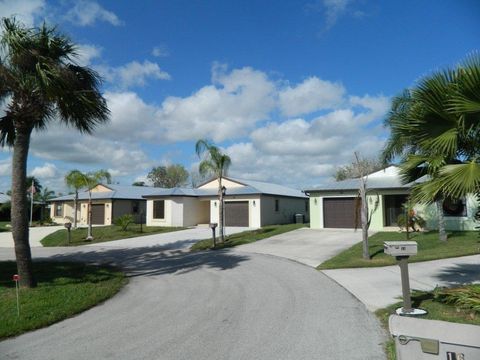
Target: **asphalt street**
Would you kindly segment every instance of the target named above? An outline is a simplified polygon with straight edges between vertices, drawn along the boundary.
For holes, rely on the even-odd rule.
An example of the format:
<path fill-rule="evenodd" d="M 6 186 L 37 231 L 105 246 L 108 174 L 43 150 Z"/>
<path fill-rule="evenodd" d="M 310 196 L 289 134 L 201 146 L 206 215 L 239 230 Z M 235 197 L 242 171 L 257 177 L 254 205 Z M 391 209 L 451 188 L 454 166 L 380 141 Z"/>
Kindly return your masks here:
<path fill-rule="evenodd" d="M 60 260 L 77 259 L 120 264 L 129 272 L 130 282 L 118 295 L 97 307 L 47 328 L 25 334 L 16 338 L 0 342 L 0 359 L 199 359 L 276 359 L 385 359 L 381 344 L 387 339 L 376 318 L 355 298 L 343 288 L 323 274 L 311 268 L 293 261 L 267 255 L 225 250 L 216 252 L 186 253 L 180 242 L 176 248 L 171 245 L 129 248 L 34 249 L 35 258 L 47 256 Z M 7 258 L 12 255 L 4 248 L 0 253 L 0 258 Z"/>

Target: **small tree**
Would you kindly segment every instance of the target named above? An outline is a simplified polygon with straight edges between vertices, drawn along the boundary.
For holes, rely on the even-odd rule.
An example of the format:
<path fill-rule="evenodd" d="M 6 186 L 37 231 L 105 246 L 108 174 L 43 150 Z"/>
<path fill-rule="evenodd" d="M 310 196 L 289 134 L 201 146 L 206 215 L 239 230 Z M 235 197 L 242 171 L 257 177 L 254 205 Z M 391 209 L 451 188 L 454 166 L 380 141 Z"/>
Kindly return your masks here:
<path fill-rule="evenodd" d="M 224 218 L 223 214 L 224 204 L 224 191 L 222 183 L 222 180 L 231 164 L 231 160 L 229 156 L 221 152 L 219 148 L 207 140 L 198 140 L 196 144 L 196 152 L 199 157 L 205 156 L 199 165 L 199 172 L 203 175 L 210 174 L 217 177 L 218 185 L 219 216 L 220 237 L 222 243 L 224 241 Z M 213 246 L 216 246 L 215 242 Z"/>
<path fill-rule="evenodd" d="M 348 165 L 342 166 L 337 168 L 334 176 L 336 181 L 341 181 L 343 180 L 357 178 L 359 173 L 359 168 L 363 174 L 369 174 L 384 168 L 384 163 L 380 159 L 374 158 L 359 157 L 359 159 L 355 161 Z"/>
<path fill-rule="evenodd" d="M 172 165 L 154 167 L 146 177 L 154 184 L 154 187 L 172 188 L 177 187 L 185 186 L 188 182 L 189 174 L 183 165 L 177 164 Z"/>
<path fill-rule="evenodd" d="M 73 227 L 75 229 L 77 229 L 77 222 L 78 200 L 78 193 L 81 188 L 85 186 L 84 175 L 81 171 L 75 169 L 66 174 L 65 178 L 65 182 L 67 186 L 73 189 L 75 194 L 74 199 L 74 206 Z"/>

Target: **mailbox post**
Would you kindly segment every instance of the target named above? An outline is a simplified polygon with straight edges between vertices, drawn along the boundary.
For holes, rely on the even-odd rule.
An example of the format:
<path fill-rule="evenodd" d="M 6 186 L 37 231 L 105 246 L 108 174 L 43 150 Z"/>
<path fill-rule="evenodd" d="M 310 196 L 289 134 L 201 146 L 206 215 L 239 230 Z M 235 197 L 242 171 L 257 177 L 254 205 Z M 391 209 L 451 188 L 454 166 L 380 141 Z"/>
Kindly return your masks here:
<path fill-rule="evenodd" d="M 71 236 L 71 231 L 72 223 L 70 222 L 66 222 L 64 225 L 64 226 L 67 230 L 67 244 L 70 244 Z"/>
<path fill-rule="evenodd" d="M 210 223 L 210 227 L 212 230 L 213 246 L 216 247 L 216 232 L 215 230 L 218 225 L 217 223 Z"/>
<path fill-rule="evenodd" d="M 384 244 L 384 253 L 395 257 L 399 265 L 401 273 L 401 277 L 403 301 L 403 307 L 396 309 L 396 313 L 399 315 L 422 315 L 426 314 L 426 311 L 422 309 L 416 309 L 412 308 L 409 279 L 408 266 L 408 258 L 413 255 L 417 255 L 417 242 L 413 241 L 386 241 Z"/>

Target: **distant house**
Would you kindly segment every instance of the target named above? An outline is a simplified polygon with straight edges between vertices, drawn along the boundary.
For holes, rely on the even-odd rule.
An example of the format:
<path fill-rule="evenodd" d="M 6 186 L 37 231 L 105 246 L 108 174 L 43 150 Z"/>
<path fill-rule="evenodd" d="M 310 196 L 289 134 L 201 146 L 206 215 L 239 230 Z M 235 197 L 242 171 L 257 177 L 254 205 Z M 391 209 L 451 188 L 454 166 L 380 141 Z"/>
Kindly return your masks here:
<path fill-rule="evenodd" d="M 305 190 L 310 196 L 310 228 L 355 228 L 356 214 L 357 209 L 356 202 L 360 179 L 348 179 Z M 377 209 L 372 213 L 370 230 L 398 230 L 397 221 L 398 216 L 403 213 L 402 206 L 405 202 L 414 184 L 425 180 L 425 177 L 408 184 L 402 184 L 398 167 L 392 166 L 368 175 L 367 186 L 367 199 L 370 210 Z M 472 195 L 464 199 L 454 200 L 444 200 L 443 209 L 447 230 L 474 230 L 477 225 L 474 220 L 474 216 L 479 204 Z M 425 219 L 427 229 L 438 229 L 438 216 L 435 204 L 428 206 L 415 206 L 417 213 Z"/>
<path fill-rule="evenodd" d="M 116 218 L 125 214 L 133 214 L 138 222 L 140 217 L 146 213 L 146 200 L 141 196 L 146 195 L 158 189 L 150 187 L 124 186 L 108 184 L 99 184 L 92 189 L 92 224 L 99 225 L 111 225 Z M 53 220 L 58 223 L 72 222 L 74 215 L 74 194 L 58 197 L 50 200 L 50 215 Z M 81 191 L 79 194 L 79 199 L 77 207 L 77 220 L 80 225 L 86 225 L 88 222 L 88 202 L 89 196 L 88 191 Z"/>
<path fill-rule="evenodd" d="M 238 179 L 226 176 L 221 182 L 226 189 L 225 202 L 225 226 L 238 226 L 256 228 L 271 224 L 280 224 L 291 223 L 295 221 L 295 214 L 302 214 L 308 221 L 308 198 L 302 191 L 275 184 L 263 182 Z M 154 226 L 191 226 L 201 224 L 218 223 L 219 206 L 217 197 L 218 187 L 218 179 L 213 179 L 194 189 L 186 188 L 157 189 L 143 196 L 147 201 L 147 225 Z"/>

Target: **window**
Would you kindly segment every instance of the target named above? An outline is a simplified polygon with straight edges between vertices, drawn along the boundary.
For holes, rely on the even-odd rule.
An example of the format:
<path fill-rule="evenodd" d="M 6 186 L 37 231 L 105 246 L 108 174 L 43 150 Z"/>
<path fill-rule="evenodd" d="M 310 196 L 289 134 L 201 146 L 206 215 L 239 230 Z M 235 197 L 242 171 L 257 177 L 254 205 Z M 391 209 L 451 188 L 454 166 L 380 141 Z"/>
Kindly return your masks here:
<path fill-rule="evenodd" d="M 305 211 L 308 212 L 309 210 L 309 200 L 306 200 L 305 203 Z"/>
<path fill-rule="evenodd" d="M 466 217 L 467 215 L 467 210 L 465 198 L 459 199 L 450 199 L 448 198 L 443 201 L 443 210 L 444 216 L 455 217 Z"/>
<path fill-rule="evenodd" d="M 165 201 L 163 200 L 155 200 L 157 201 L 153 201 L 153 218 L 156 219 L 164 219 L 165 217 Z"/>
<path fill-rule="evenodd" d="M 139 212 L 139 201 L 134 201 L 132 204 L 132 213 L 134 214 L 138 214 Z"/>
<path fill-rule="evenodd" d="M 279 200 L 277 199 L 275 199 L 275 212 L 278 212 L 279 210 Z"/>
<path fill-rule="evenodd" d="M 55 204 L 54 216 L 57 217 L 62 217 L 63 213 L 63 205 L 61 204 Z"/>

